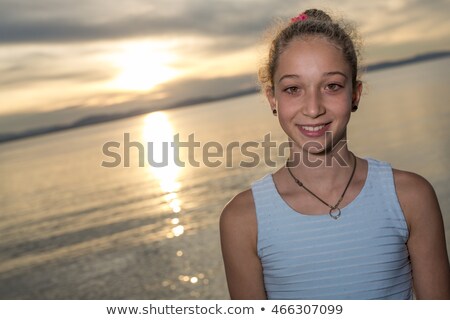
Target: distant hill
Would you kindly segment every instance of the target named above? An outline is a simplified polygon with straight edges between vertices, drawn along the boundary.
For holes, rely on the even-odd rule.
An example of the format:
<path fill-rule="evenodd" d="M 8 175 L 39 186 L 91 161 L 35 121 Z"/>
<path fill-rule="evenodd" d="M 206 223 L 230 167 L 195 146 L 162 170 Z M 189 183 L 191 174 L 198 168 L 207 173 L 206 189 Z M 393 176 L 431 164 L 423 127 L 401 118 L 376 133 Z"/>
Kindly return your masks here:
<path fill-rule="evenodd" d="M 124 113 L 104 114 L 85 117 L 70 124 L 46 127 L 29 130 L 20 133 L 0 134 L 0 143 L 21 139 L 29 137 L 51 133 L 95 124 L 117 120 L 144 114 L 155 111 L 177 108 L 216 101 L 228 99 L 255 93 L 261 90 L 257 87 L 253 87 L 225 95 L 213 96 L 205 96 L 182 101 L 168 106 L 162 106 L 159 108 L 144 108 Z M 366 72 L 376 71 L 388 68 L 392 68 L 431 60 L 450 57 L 450 51 L 445 51 L 443 52 L 436 52 L 419 55 L 405 59 L 393 61 L 387 61 L 373 64 L 365 67 Z"/>
<path fill-rule="evenodd" d="M 429 53 L 405 59 L 393 61 L 387 61 L 374 64 L 367 66 L 365 69 L 367 72 L 376 71 L 383 69 L 397 67 L 410 64 L 422 62 L 430 60 L 438 59 L 443 58 L 450 57 L 450 51 L 446 51 L 442 52 L 437 52 Z"/>

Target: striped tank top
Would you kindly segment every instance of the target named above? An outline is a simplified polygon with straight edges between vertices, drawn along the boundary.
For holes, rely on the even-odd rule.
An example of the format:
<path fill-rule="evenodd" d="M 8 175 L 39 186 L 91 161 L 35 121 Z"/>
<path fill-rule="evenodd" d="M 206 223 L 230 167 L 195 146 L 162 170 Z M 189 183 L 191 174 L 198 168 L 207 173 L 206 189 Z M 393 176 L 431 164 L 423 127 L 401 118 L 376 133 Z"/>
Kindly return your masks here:
<path fill-rule="evenodd" d="M 251 185 L 256 208 L 258 232 L 257 251 L 262 265 L 266 292 L 269 299 L 337 299 L 412 299 L 412 280 L 410 260 L 406 244 L 408 237 L 408 228 L 395 191 L 392 169 L 388 163 L 368 159 L 368 174 L 364 185 L 358 196 L 342 210 L 341 218 L 334 220 L 328 215 L 306 215 L 296 212 L 282 199 L 275 186 L 272 175 L 268 175 Z"/>

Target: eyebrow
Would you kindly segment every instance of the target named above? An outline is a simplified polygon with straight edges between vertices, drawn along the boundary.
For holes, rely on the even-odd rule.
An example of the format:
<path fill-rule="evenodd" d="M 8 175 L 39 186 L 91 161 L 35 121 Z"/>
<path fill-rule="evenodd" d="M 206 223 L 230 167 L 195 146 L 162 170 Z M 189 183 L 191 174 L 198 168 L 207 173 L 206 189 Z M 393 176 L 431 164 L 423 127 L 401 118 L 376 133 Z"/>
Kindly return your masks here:
<path fill-rule="evenodd" d="M 333 71 L 329 72 L 323 73 L 323 76 L 327 76 L 340 75 L 344 77 L 346 79 L 348 78 L 346 74 L 340 71 Z M 300 76 L 296 74 L 285 74 L 287 75 L 283 75 L 278 81 L 279 84 L 282 80 L 283 80 L 287 78 L 300 78 Z"/>
<path fill-rule="evenodd" d="M 299 76 L 295 74 L 285 74 L 287 75 L 283 75 L 278 81 L 279 84 L 283 79 L 290 78 L 299 78 Z"/>
<path fill-rule="evenodd" d="M 347 79 L 348 78 L 346 74 L 340 71 L 333 71 L 331 72 L 327 72 L 322 75 L 325 76 L 340 75 Z"/>

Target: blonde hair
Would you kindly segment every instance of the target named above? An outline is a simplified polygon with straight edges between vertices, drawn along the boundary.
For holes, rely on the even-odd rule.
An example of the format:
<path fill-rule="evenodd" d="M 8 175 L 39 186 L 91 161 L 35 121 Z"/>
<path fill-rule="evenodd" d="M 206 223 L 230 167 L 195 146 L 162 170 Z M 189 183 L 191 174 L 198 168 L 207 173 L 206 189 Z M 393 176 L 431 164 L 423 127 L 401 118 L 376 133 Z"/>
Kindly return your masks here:
<path fill-rule="evenodd" d="M 352 75 L 352 84 L 355 89 L 358 80 L 359 70 L 358 62 L 360 54 L 360 44 L 359 37 L 354 26 L 342 20 L 338 21 L 334 21 L 328 14 L 321 10 L 317 9 L 310 9 L 305 11 L 297 17 L 292 19 L 290 23 L 281 27 L 275 34 L 271 43 L 268 56 L 263 63 L 259 70 L 258 75 L 259 80 L 262 90 L 273 89 L 273 78 L 278 65 L 279 56 L 289 44 L 292 40 L 314 36 L 323 37 L 337 46 L 341 49 L 344 57 L 351 67 Z"/>

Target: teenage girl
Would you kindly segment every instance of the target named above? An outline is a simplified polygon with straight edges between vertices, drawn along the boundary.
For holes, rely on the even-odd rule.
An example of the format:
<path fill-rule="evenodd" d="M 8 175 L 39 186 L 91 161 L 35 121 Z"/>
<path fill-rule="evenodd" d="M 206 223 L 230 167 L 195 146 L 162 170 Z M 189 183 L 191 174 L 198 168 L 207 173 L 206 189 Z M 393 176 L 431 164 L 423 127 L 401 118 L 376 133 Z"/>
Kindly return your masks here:
<path fill-rule="evenodd" d="M 220 222 L 222 249 L 229 291 L 232 299 L 410 299 L 414 296 L 419 299 L 450 299 L 450 273 L 442 217 L 433 187 L 420 175 L 391 168 L 388 163 L 356 157 L 346 145 L 347 127 L 351 113 L 357 110 L 362 90 L 358 75 L 357 50 L 352 39 L 354 33 L 321 10 L 311 9 L 292 19 L 290 23 L 276 35 L 272 42 L 267 63 L 259 72 L 260 81 L 273 113 L 290 140 L 290 157 L 284 167 L 254 183 L 251 188 L 237 195 L 224 208 Z"/>

